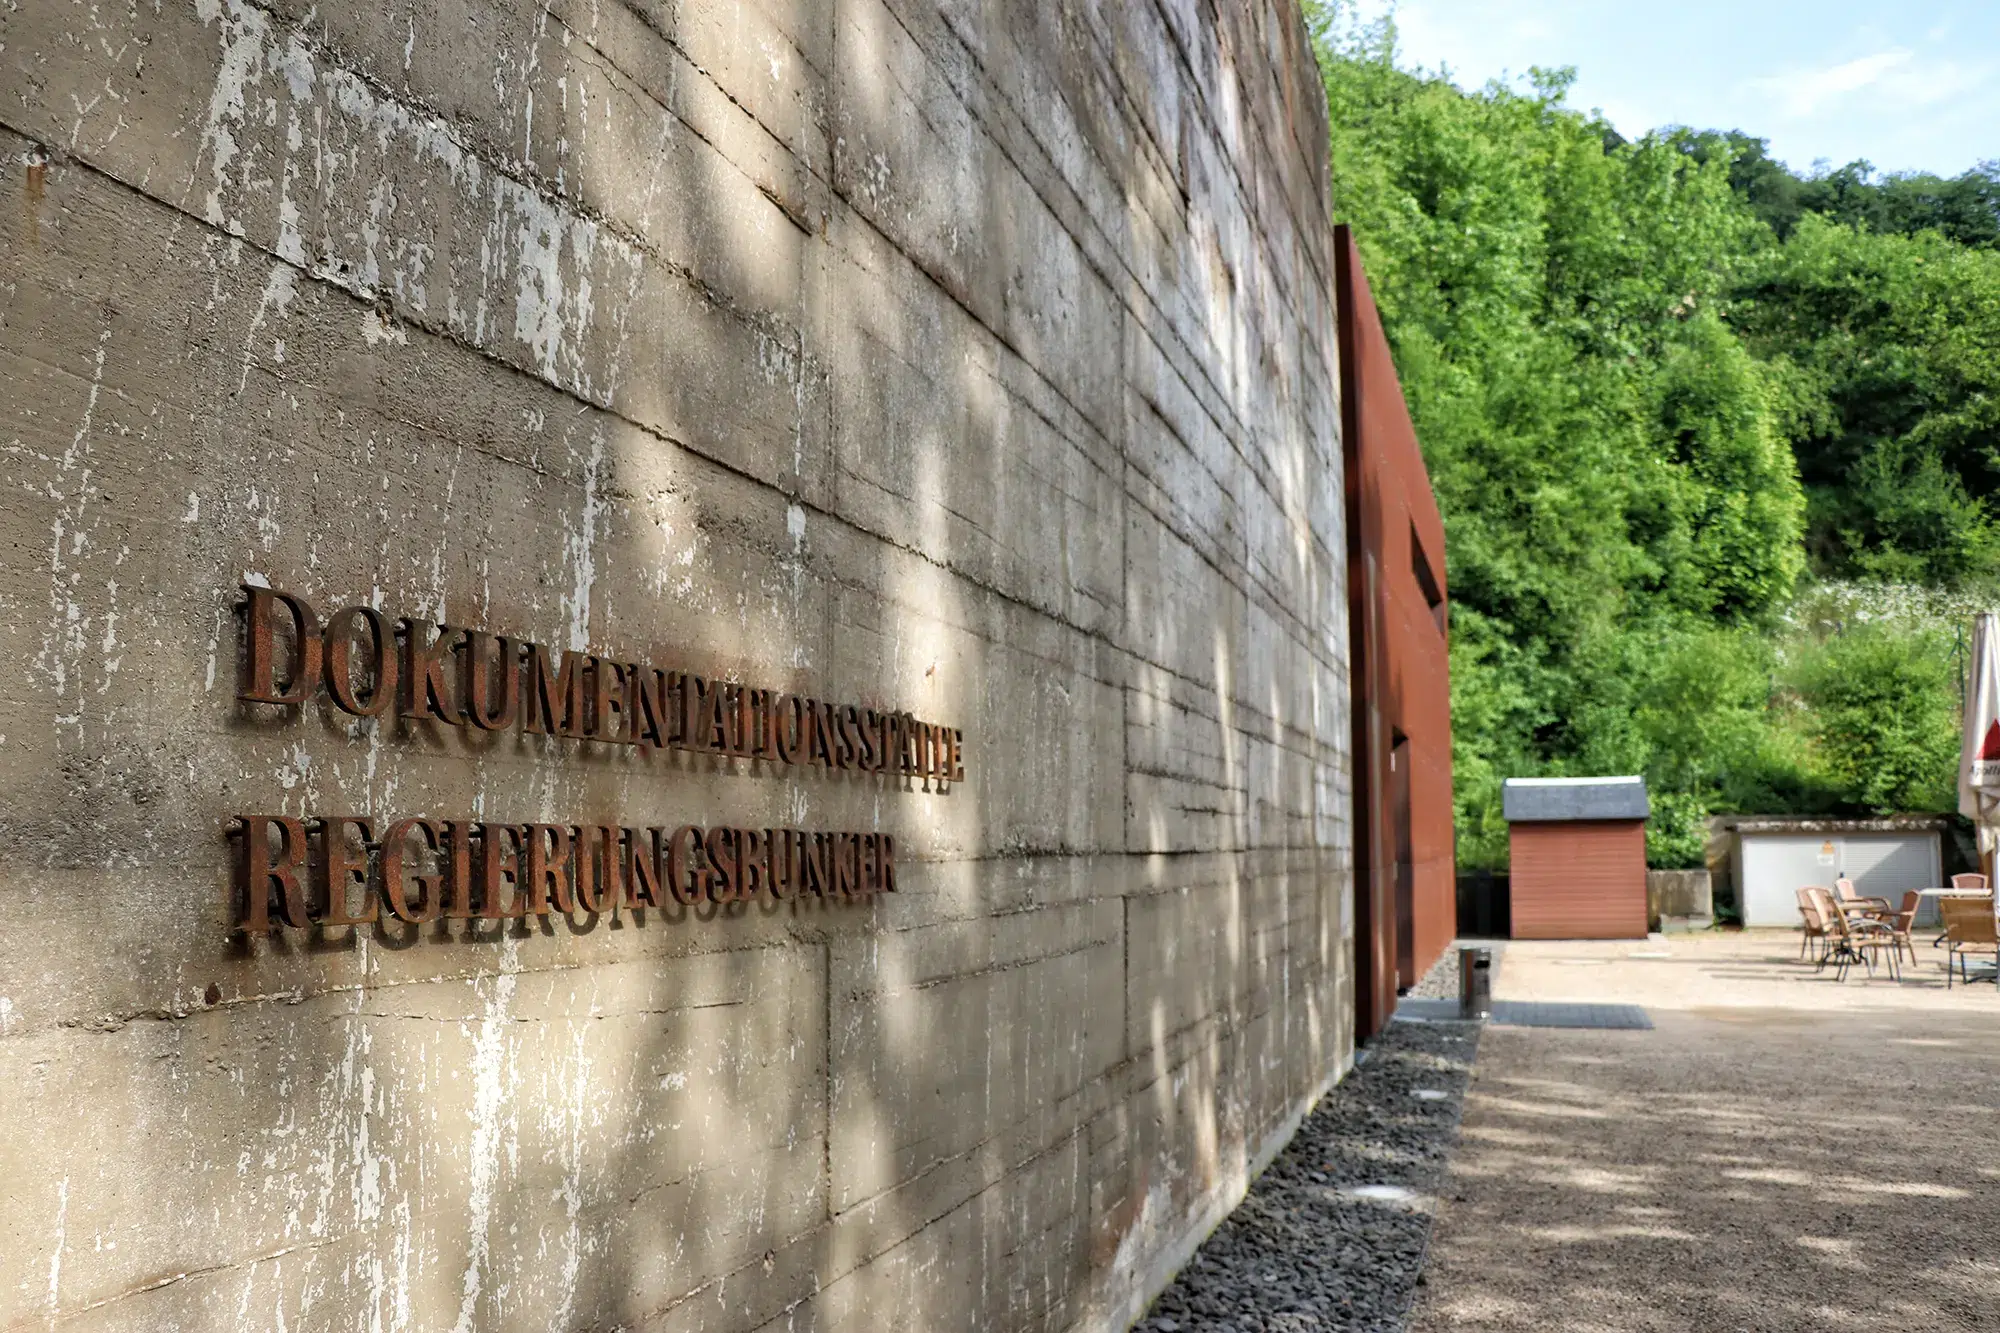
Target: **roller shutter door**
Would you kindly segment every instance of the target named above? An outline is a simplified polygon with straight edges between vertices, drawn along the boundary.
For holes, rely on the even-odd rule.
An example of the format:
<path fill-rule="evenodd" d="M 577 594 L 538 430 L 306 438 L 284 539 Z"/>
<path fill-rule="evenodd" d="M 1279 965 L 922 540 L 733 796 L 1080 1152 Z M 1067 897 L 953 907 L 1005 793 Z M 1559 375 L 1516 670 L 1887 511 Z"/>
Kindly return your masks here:
<path fill-rule="evenodd" d="M 1904 891 L 1940 885 L 1940 844 L 1936 833 L 1880 834 L 1742 834 L 1738 894 L 1745 926 L 1796 928 L 1800 922 L 1795 889 L 1811 884 L 1831 889 L 1837 877 L 1853 879 L 1859 893 L 1885 898 L 1897 906 Z M 1927 903 L 1921 921 L 1931 920 L 1936 908 Z"/>
<path fill-rule="evenodd" d="M 1520 822 L 1510 826 L 1512 937 L 1522 939 L 1641 938 L 1648 933 L 1644 821 L 1572 822 Z"/>
<path fill-rule="evenodd" d="M 1934 835 L 1915 836 L 1889 835 L 1878 836 L 1850 834 L 1843 839 L 1842 867 L 1846 876 L 1854 881 L 1860 893 L 1888 898 L 1894 904 L 1905 890 L 1939 886 L 1941 882 L 1938 867 L 1938 838 Z"/>
<path fill-rule="evenodd" d="M 1743 835 L 1739 881 L 1739 907 L 1744 925 L 1751 927 L 1797 927 L 1801 921 L 1796 892 L 1800 887 L 1815 886 L 1831 889 L 1840 873 L 1841 838 L 1837 835 L 1813 834 Z"/>

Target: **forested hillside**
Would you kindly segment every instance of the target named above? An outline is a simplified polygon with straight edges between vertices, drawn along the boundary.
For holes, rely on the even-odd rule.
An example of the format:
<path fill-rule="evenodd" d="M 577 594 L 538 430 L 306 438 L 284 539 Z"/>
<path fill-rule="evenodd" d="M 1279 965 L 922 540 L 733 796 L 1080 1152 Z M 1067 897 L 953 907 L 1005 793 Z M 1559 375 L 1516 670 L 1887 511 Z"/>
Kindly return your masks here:
<path fill-rule="evenodd" d="M 1327 8 L 1317 14 L 1331 118 L 1334 214 L 1355 228 L 1447 524 L 1460 865 L 1505 864 L 1498 784 L 1507 775 L 1644 772 L 1655 796 L 1649 851 L 1657 866 L 1698 863 L 1704 816 L 1713 811 L 1850 813 L 1951 809 L 1956 757 L 1957 627 L 2000 572 L 1994 501 L 2000 477 L 2000 177 L 1988 169 L 1955 180 L 1879 176 L 1864 164 L 1804 177 L 1769 159 L 1751 134 L 1665 129 L 1629 143 L 1602 120 L 1566 106 L 1567 74 L 1538 72 L 1526 87 L 1468 90 L 1398 66 L 1388 26 L 1353 29 Z"/>

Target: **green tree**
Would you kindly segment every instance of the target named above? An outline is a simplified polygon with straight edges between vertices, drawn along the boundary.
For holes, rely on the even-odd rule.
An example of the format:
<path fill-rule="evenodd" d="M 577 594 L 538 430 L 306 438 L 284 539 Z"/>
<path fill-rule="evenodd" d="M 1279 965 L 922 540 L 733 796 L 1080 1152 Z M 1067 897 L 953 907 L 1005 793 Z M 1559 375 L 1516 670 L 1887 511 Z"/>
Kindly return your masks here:
<path fill-rule="evenodd" d="M 2000 483 L 2000 249 L 2000 173 L 1989 167 L 1957 179 L 1880 175 L 1865 163 L 1798 176 L 1750 134 L 1670 129 L 1631 140 L 1565 103 L 1571 72 L 1534 70 L 1524 85 L 1461 90 L 1443 76 L 1397 66 L 1393 22 L 1357 26 L 1338 5 L 1312 8 L 1331 121 L 1329 176 L 1335 219 L 1353 222 L 1445 521 L 1451 580 L 1455 798 L 1462 866 L 1505 864 L 1499 788 L 1506 776 L 1641 772 L 1656 800 L 1650 854 L 1662 865 L 1699 858 L 1710 810 L 1857 812 L 1900 804 L 1938 808 L 1951 776 L 1934 644 L 1906 634 L 1828 645 L 1783 621 L 1803 573 L 1977 584 L 2000 566 L 1989 504 Z M 1915 690 L 1906 709 L 1881 691 Z"/>
<path fill-rule="evenodd" d="M 1793 670 L 1793 683 L 1807 710 L 1808 730 L 1819 760 L 1833 784 L 1853 803 L 1873 813 L 1950 809 L 1955 803 L 1958 696 L 1948 646 L 1939 635 L 1869 626 L 1848 631 L 1807 652 Z"/>
<path fill-rule="evenodd" d="M 1731 320 L 1772 369 L 1782 432 L 1790 438 L 1809 497 L 1807 545 L 1818 572 L 1953 584 L 1986 579 L 2000 569 L 2000 538 L 1991 509 L 2000 486 L 2000 252 L 1967 248 L 1932 232 L 1913 237 L 1872 233 L 1807 216 L 1784 247 L 1769 254 L 1741 284 L 1730 307 Z"/>
<path fill-rule="evenodd" d="M 1659 643 L 1692 628 L 1758 623 L 1788 595 L 1799 571 L 1800 488 L 1769 402 L 1767 376 L 1723 318 L 1736 261 L 1763 233 L 1732 190 L 1725 160 L 1699 161 L 1664 137 L 1624 143 L 1600 120 L 1564 107 L 1568 71 L 1536 71 L 1528 91 L 1492 86 L 1469 95 L 1442 79 L 1397 69 L 1389 27 L 1333 35 L 1323 55 L 1333 133 L 1330 176 L 1336 216 L 1354 223 L 1446 522 L 1453 602 L 1453 697 L 1461 861 L 1489 865 L 1505 856 L 1497 786 L 1506 775 L 1650 767 L 1650 735 L 1634 729 L 1635 689 Z"/>

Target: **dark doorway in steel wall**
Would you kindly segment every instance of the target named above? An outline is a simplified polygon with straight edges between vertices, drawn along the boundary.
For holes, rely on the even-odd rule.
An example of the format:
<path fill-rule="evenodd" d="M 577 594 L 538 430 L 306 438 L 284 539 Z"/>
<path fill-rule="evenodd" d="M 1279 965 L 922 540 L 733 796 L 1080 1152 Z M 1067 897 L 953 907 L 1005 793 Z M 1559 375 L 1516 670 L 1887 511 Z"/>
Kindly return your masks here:
<path fill-rule="evenodd" d="M 1394 861 L 1393 877 L 1396 924 L 1398 991 L 1414 985 L 1421 979 L 1416 956 L 1416 919 L 1412 792 L 1412 757 L 1408 738 L 1399 730 L 1393 730 L 1390 757 L 1390 795 Z"/>

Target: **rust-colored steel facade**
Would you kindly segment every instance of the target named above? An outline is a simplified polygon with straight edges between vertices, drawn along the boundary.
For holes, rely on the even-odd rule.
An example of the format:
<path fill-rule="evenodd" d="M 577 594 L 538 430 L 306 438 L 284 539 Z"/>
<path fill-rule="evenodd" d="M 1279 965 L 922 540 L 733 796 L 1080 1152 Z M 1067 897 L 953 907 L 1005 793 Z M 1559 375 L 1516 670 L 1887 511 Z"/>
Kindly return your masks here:
<path fill-rule="evenodd" d="M 1518 939 L 1612 939 L 1645 937 L 1648 924 L 1644 819 L 1512 823 L 1510 827 L 1511 937 Z"/>
<path fill-rule="evenodd" d="M 1444 529 L 1351 228 L 1335 228 L 1348 543 L 1354 757 L 1356 1032 L 1364 1037 L 1380 1030 L 1394 1010 L 1398 988 L 1416 982 L 1448 945 L 1456 932 Z"/>

